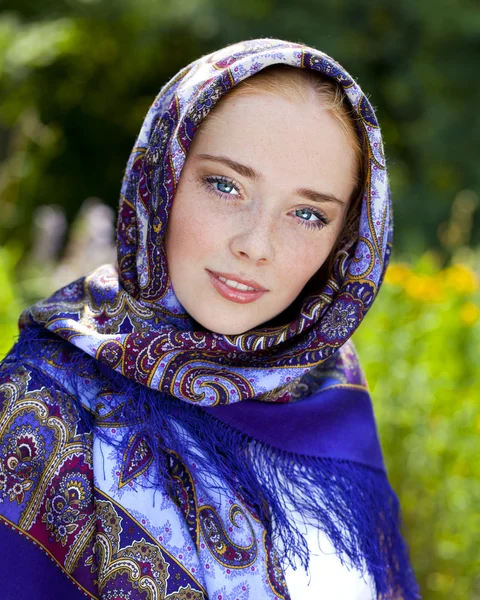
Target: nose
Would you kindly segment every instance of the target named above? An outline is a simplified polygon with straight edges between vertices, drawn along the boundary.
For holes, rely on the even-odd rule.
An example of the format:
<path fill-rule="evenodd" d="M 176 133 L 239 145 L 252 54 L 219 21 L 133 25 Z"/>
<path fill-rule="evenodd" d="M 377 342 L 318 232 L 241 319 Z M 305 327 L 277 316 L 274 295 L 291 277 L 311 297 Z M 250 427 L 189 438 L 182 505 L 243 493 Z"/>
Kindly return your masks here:
<path fill-rule="evenodd" d="M 245 220 L 245 222 L 239 224 L 240 226 L 237 232 L 232 237 L 230 246 L 233 254 L 239 259 L 252 261 L 253 263 L 258 265 L 269 264 L 274 259 L 274 226 L 265 215 L 258 215 L 254 218 Z"/>

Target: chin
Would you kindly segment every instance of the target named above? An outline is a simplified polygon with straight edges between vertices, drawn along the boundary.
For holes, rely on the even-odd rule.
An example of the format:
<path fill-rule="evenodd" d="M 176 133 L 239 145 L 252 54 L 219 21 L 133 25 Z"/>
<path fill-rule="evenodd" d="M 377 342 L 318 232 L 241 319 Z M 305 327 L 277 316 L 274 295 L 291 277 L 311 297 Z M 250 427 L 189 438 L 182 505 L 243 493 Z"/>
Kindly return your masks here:
<path fill-rule="evenodd" d="M 243 334 L 261 325 L 263 322 L 256 322 L 249 324 L 240 324 L 232 321 L 223 323 L 218 321 L 214 323 L 209 320 L 199 320 L 195 317 L 193 317 L 196 322 L 203 329 L 217 334 L 230 336 Z"/>
<path fill-rule="evenodd" d="M 285 326 L 293 320 L 298 312 L 298 307 L 293 303 L 285 309 L 271 316 L 264 318 L 246 321 L 243 319 L 235 319 L 235 317 L 228 318 L 227 315 L 224 319 L 218 318 L 213 322 L 211 318 L 211 313 L 207 315 L 207 318 L 202 319 L 200 315 L 195 316 L 190 313 L 193 318 L 201 329 L 221 335 L 233 336 L 243 334 L 260 327 L 265 328 Z M 196 317 L 200 316 L 200 320 Z"/>
<path fill-rule="evenodd" d="M 225 335 L 229 336 L 236 335 L 240 335 L 247 332 L 257 326 L 255 325 L 250 327 L 244 326 L 244 327 L 232 325 L 226 326 L 228 325 L 222 326 L 216 325 L 218 326 L 207 327 L 205 328 L 212 332 L 221 335 Z"/>

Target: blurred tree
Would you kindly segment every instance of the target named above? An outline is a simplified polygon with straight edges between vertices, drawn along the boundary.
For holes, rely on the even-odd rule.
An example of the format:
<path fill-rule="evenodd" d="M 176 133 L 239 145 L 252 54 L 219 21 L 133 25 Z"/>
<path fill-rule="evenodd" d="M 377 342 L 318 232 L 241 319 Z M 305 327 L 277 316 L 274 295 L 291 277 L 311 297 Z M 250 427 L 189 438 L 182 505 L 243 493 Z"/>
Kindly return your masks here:
<path fill-rule="evenodd" d="M 0 140 L 3 144 L 0 178 L 0 241 L 20 234 L 27 241 L 32 210 L 37 205 L 55 203 L 64 207 L 70 223 L 85 198 L 96 195 L 115 207 L 123 168 L 143 116 L 160 86 L 177 70 L 201 54 L 242 39 L 269 36 L 303 41 L 334 55 L 361 82 L 378 108 L 390 161 L 390 174 L 396 205 L 397 247 L 410 254 L 441 243 L 436 231 L 447 220 L 454 197 L 465 189 L 479 190 L 478 148 L 480 87 L 475 85 L 480 51 L 480 14 L 474 0 L 423 2 L 386 0 L 380 4 L 361 1 L 326 0 L 320 4 L 311 0 L 256 0 L 233 3 L 222 0 L 153 1 L 147 0 L 52 0 L 39 4 L 29 0 L 4 0 L 0 26 Z M 472 230 L 474 243 L 480 241 L 480 221 L 477 216 Z"/>

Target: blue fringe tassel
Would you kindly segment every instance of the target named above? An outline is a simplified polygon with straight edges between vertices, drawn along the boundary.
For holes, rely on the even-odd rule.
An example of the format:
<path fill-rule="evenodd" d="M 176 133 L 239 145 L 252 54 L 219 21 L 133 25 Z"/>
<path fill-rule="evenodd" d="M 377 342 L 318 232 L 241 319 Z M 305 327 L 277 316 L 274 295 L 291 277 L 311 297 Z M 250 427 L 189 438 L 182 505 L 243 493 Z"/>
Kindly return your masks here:
<path fill-rule="evenodd" d="M 295 454 L 270 447 L 223 423 L 200 408 L 137 384 L 96 361 L 67 342 L 40 328 L 30 328 L 23 331 L 11 352 L 4 360 L 0 369 L 0 379 L 21 365 L 35 370 L 46 386 L 66 394 L 74 401 L 84 426 L 123 453 L 133 432 L 142 437 L 154 452 L 156 467 L 150 469 L 145 483 L 163 491 L 171 484 L 166 450 L 171 450 L 196 463 L 199 475 L 213 482 L 213 478 L 226 482 L 222 492 L 228 493 L 228 488 L 235 490 L 263 523 L 276 548 L 281 549 L 279 558 L 281 565 L 292 564 L 298 559 L 307 570 L 309 561 L 308 547 L 303 535 L 290 516 L 291 509 L 301 515 L 306 523 L 315 526 L 329 537 L 341 561 L 348 566 L 370 574 L 374 579 L 378 600 L 414 600 L 420 597 L 417 584 L 409 563 L 407 550 L 399 530 L 399 508 L 397 499 L 384 473 L 353 462 Z M 87 376 L 101 382 L 102 388 L 123 399 L 116 412 L 117 428 L 125 427 L 125 436 L 120 442 L 110 434 L 110 427 L 101 427 L 101 419 L 81 403 L 76 392 L 79 378 Z M 56 359 L 68 392 L 41 368 L 42 356 Z"/>

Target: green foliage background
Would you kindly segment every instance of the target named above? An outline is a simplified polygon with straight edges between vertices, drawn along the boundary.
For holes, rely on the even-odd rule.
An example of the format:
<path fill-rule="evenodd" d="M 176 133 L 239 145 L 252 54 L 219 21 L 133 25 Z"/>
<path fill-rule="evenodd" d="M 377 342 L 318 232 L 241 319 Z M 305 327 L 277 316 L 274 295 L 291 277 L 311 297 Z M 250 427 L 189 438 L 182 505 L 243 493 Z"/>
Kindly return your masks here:
<path fill-rule="evenodd" d="M 236 3 L 225 0 L 45 0 L 3 0 L 0 16 L 0 355 L 10 349 L 20 309 L 54 289 L 59 265 L 71 273 L 75 269 L 65 256 L 50 256 L 47 262 L 34 257 L 35 220 L 41 205 L 59 205 L 72 225 L 85 198 L 98 197 L 115 208 L 125 162 L 147 108 L 162 84 L 189 61 L 226 44 L 249 38 L 268 36 L 304 41 L 333 55 L 359 80 L 376 107 L 385 137 L 396 216 L 396 253 L 408 263 L 393 263 L 382 293 L 355 338 L 370 383 L 392 485 L 399 493 L 414 564 L 425 599 L 480 599 L 480 415 L 478 404 L 480 397 L 480 320 L 478 275 L 480 231 L 478 200 L 480 181 L 478 142 L 480 135 L 478 68 L 480 60 L 480 12 L 475 0 L 440 1 L 296 0 L 245 0 Z M 86 266 L 77 247 L 77 263 Z"/>
<path fill-rule="evenodd" d="M 440 270 L 428 253 L 412 266 L 393 264 L 387 272 L 386 282 L 374 306 L 354 338 L 371 387 L 379 430 L 393 487 L 399 494 L 414 565 L 425 599 L 480 599 L 480 465 L 477 458 L 480 454 L 480 379 L 479 374 L 480 334 L 478 277 L 462 264 Z"/>

